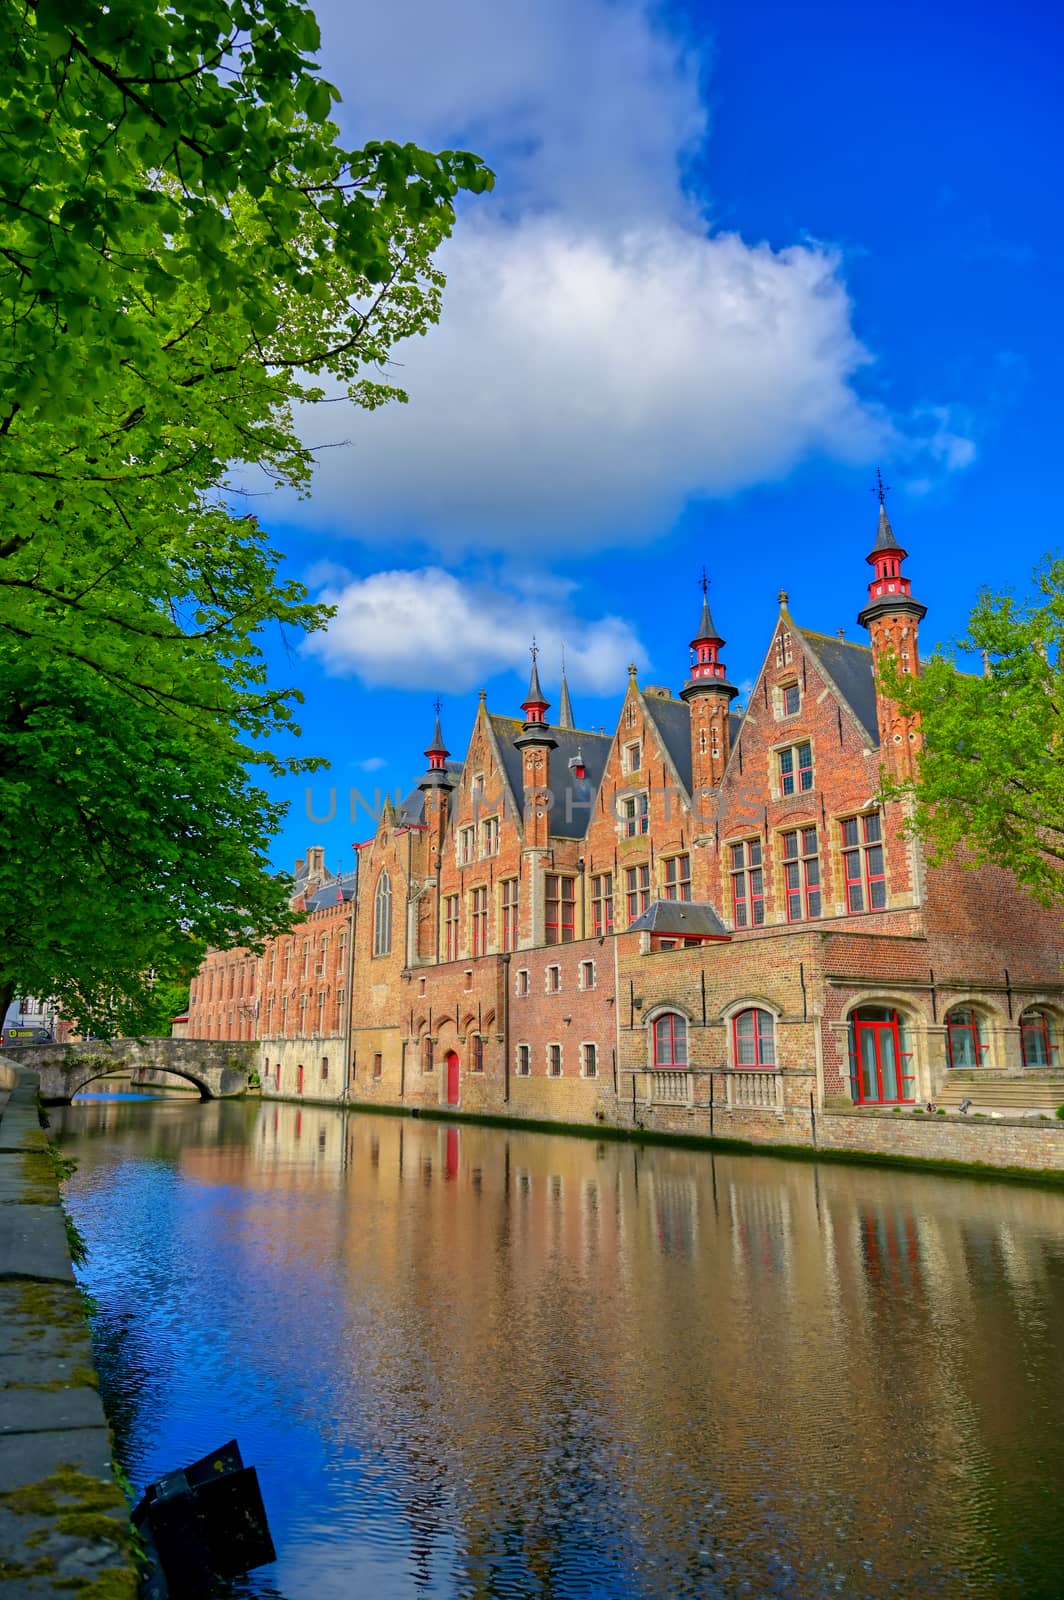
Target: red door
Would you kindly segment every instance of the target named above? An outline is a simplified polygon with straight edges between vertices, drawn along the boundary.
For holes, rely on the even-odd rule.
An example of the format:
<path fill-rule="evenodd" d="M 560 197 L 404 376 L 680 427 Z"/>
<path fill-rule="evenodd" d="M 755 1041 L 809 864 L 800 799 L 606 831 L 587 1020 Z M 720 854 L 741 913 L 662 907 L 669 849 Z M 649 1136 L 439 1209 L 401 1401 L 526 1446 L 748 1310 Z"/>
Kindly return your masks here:
<path fill-rule="evenodd" d="M 304 1085 L 304 1067 L 301 1063 L 297 1069 L 297 1093 L 302 1096 Z"/>
<path fill-rule="evenodd" d="M 447 1076 L 447 1105 L 459 1105 L 459 1058 L 456 1052 L 452 1051 L 447 1054 L 446 1060 Z"/>

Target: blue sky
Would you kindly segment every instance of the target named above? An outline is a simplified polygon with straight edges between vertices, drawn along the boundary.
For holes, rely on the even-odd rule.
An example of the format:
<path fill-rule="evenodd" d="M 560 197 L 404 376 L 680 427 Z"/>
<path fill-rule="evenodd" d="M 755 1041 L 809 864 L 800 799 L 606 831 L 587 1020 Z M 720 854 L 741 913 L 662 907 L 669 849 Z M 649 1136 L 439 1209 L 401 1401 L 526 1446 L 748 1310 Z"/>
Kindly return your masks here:
<path fill-rule="evenodd" d="M 635 0 L 404 0 L 322 0 L 322 71 L 341 89 L 344 134 L 477 149 L 497 170 L 496 192 L 468 205 L 441 262 L 449 278 L 441 326 L 396 356 L 410 404 L 367 415 L 340 402 L 300 419 L 307 438 L 345 446 L 323 451 L 311 498 L 259 497 L 255 508 L 291 572 L 340 605 L 338 618 L 309 648 L 268 637 L 275 678 L 304 690 L 302 750 L 329 757 L 331 771 L 274 786 L 291 803 L 278 866 L 320 841 L 335 868 L 373 828 L 364 810 L 351 823 L 351 793 L 408 787 L 422 772 L 437 691 L 451 750 L 462 755 L 481 686 L 492 709 L 513 714 L 524 696 L 531 633 L 545 645 L 540 671 L 554 702 L 563 640 L 579 723 L 612 728 L 632 658 L 644 682 L 683 683 L 704 564 L 733 682 L 748 682 L 760 667 L 783 586 L 800 624 L 855 637 L 877 511 L 870 485 L 880 464 L 915 593 L 928 605 L 924 649 L 959 634 L 980 585 L 1024 587 L 1038 556 L 1061 545 L 1056 516 L 1062 358 L 1060 18 L 1056 7 L 919 6 L 642 4 Z"/>

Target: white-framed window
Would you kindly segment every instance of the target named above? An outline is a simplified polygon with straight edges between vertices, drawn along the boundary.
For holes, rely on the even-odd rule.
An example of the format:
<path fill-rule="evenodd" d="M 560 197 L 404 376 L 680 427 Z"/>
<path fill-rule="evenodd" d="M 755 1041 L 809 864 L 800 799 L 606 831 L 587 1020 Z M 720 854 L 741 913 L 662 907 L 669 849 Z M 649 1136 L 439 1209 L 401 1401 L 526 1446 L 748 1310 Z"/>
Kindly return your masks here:
<path fill-rule="evenodd" d="M 496 816 L 484 819 L 481 824 L 481 857 L 491 857 L 496 855 L 499 849 L 500 827 L 500 819 Z"/>
<path fill-rule="evenodd" d="M 597 1077 L 597 1045 L 593 1042 L 584 1042 L 581 1047 L 581 1068 L 583 1076 L 589 1078 Z"/>
<path fill-rule="evenodd" d="M 581 990 L 590 990 L 595 988 L 596 982 L 595 964 L 593 960 L 585 960 L 580 963 L 579 976 L 579 986 Z"/>
<path fill-rule="evenodd" d="M 557 1077 L 562 1075 L 562 1047 L 560 1043 L 552 1042 L 547 1045 L 546 1050 L 548 1076 Z"/>
<path fill-rule="evenodd" d="M 515 976 L 515 994 L 519 997 L 524 997 L 528 995 L 530 991 L 530 981 L 528 969 L 517 969 Z"/>
<path fill-rule="evenodd" d="M 531 1074 L 531 1046 L 527 1043 L 517 1043 L 516 1050 L 516 1073 L 520 1076 L 527 1076 Z"/>
<path fill-rule="evenodd" d="M 635 837 L 648 832 L 649 823 L 647 794 L 641 793 L 634 795 L 626 795 L 621 798 L 620 807 L 620 815 L 622 831 L 625 837 Z"/>
<path fill-rule="evenodd" d="M 471 826 L 466 826 L 459 829 L 456 836 L 457 864 L 462 865 L 470 863 L 474 859 L 475 843 L 475 829 Z"/>
<path fill-rule="evenodd" d="M 551 993 L 558 993 L 561 989 L 561 970 L 559 965 L 549 965 L 546 969 L 546 992 Z"/>
<path fill-rule="evenodd" d="M 637 773 L 641 769 L 642 761 L 642 744 L 640 740 L 627 742 L 623 749 L 623 756 L 622 769 L 625 774 Z"/>

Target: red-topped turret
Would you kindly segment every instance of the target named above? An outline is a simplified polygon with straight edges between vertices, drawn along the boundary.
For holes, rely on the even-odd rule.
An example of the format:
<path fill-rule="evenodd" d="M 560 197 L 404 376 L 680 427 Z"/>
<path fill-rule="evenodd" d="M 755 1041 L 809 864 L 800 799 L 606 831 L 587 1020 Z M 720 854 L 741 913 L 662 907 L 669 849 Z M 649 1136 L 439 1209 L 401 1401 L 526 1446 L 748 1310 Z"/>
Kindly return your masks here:
<path fill-rule="evenodd" d="M 703 604 L 697 632 L 690 645 L 694 656 L 689 677 L 679 693 L 691 709 L 692 789 L 694 794 L 719 787 L 730 752 L 730 704 L 739 690 L 728 681 L 726 668 L 720 659 L 719 652 L 725 641 L 714 624 L 708 604 L 708 579 L 703 568 L 701 579 Z"/>
<path fill-rule="evenodd" d="M 545 717 L 549 705 L 540 686 L 537 661 L 538 651 L 534 638 L 531 647 L 532 665 L 528 692 L 521 708 L 526 714 L 522 735 L 513 740 L 514 747 L 521 751 L 523 768 L 523 819 L 525 849 L 544 849 L 549 843 L 551 794 L 550 752 L 558 747 Z"/>
<path fill-rule="evenodd" d="M 438 698 L 435 704 L 436 718 L 432 742 L 425 752 L 429 760 L 429 771 L 446 771 L 446 760 L 450 753 L 443 741 L 440 718 L 440 702 Z"/>
<path fill-rule="evenodd" d="M 537 661 L 538 649 L 534 640 L 531 648 L 532 664 L 528 694 L 520 707 L 527 713 L 525 724 L 526 729 L 546 725 L 546 713 L 550 703 L 546 700 L 539 682 Z"/>
<path fill-rule="evenodd" d="M 908 552 L 896 540 L 885 505 L 886 488 L 878 471 L 875 491 L 880 502 L 876 541 L 866 559 L 874 571 L 868 587 L 868 603 L 858 616 L 859 623 L 869 629 L 876 686 L 877 716 L 883 764 L 897 779 L 912 776 L 913 760 L 922 742 L 919 718 L 902 716 L 896 704 L 881 691 L 881 666 L 885 658 L 893 659 L 900 674 L 909 675 L 919 673 L 918 624 L 926 614 L 926 607 L 912 595 L 910 581 L 900 570 Z"/>

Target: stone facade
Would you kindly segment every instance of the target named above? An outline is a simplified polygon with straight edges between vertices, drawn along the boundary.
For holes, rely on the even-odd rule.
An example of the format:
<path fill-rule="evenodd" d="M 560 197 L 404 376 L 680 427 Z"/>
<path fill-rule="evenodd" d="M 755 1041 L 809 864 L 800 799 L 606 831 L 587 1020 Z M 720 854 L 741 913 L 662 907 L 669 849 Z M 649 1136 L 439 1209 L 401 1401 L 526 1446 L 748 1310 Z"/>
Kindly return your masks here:
<path fill-rule="evenodd" d="M 838 1108 L 933 1101 L 954 1068 L 1003 1073 L 1059 1067 L 1064 1010 L 1064 933 L 1058 916 L 1037 906 L 1000 870 L 956 862 L 933 868 L 908 832 L 904 804 L 876 800 L 883 766 L 903 777 L 919 749 L 920 725 L 899 719 L 874 670 L 886 653 L 916 672 L 922 603 L 913 598 L 886 512 L 881 508 L 865 611 L 871 646 L 799 627 L 782 593 L 761 669 L 738 716 L 718 634 L 705 602 L 680 695 L 629 676 L 613 735 L 574 728 L 563 682 L 561 721 L 551 724 L 535 661 L 522 719 L 490 713 L 483 695 L 462 762 L 450 761 L 438 718 L 425 774 L 402 806 L 386 805 L 373 836 L 359 847 L 357 880 L 328 874 L 319 849 L 297 864 L 297 891 L 306 919 L 258 958 L 242 951 L 212 953 L 195 983 L 188 1027 L 192 1037 L 261 1038 L 264 1094 L 588 1123 L 665 1127 L 803 1143 L 816 1119 Z"/>

